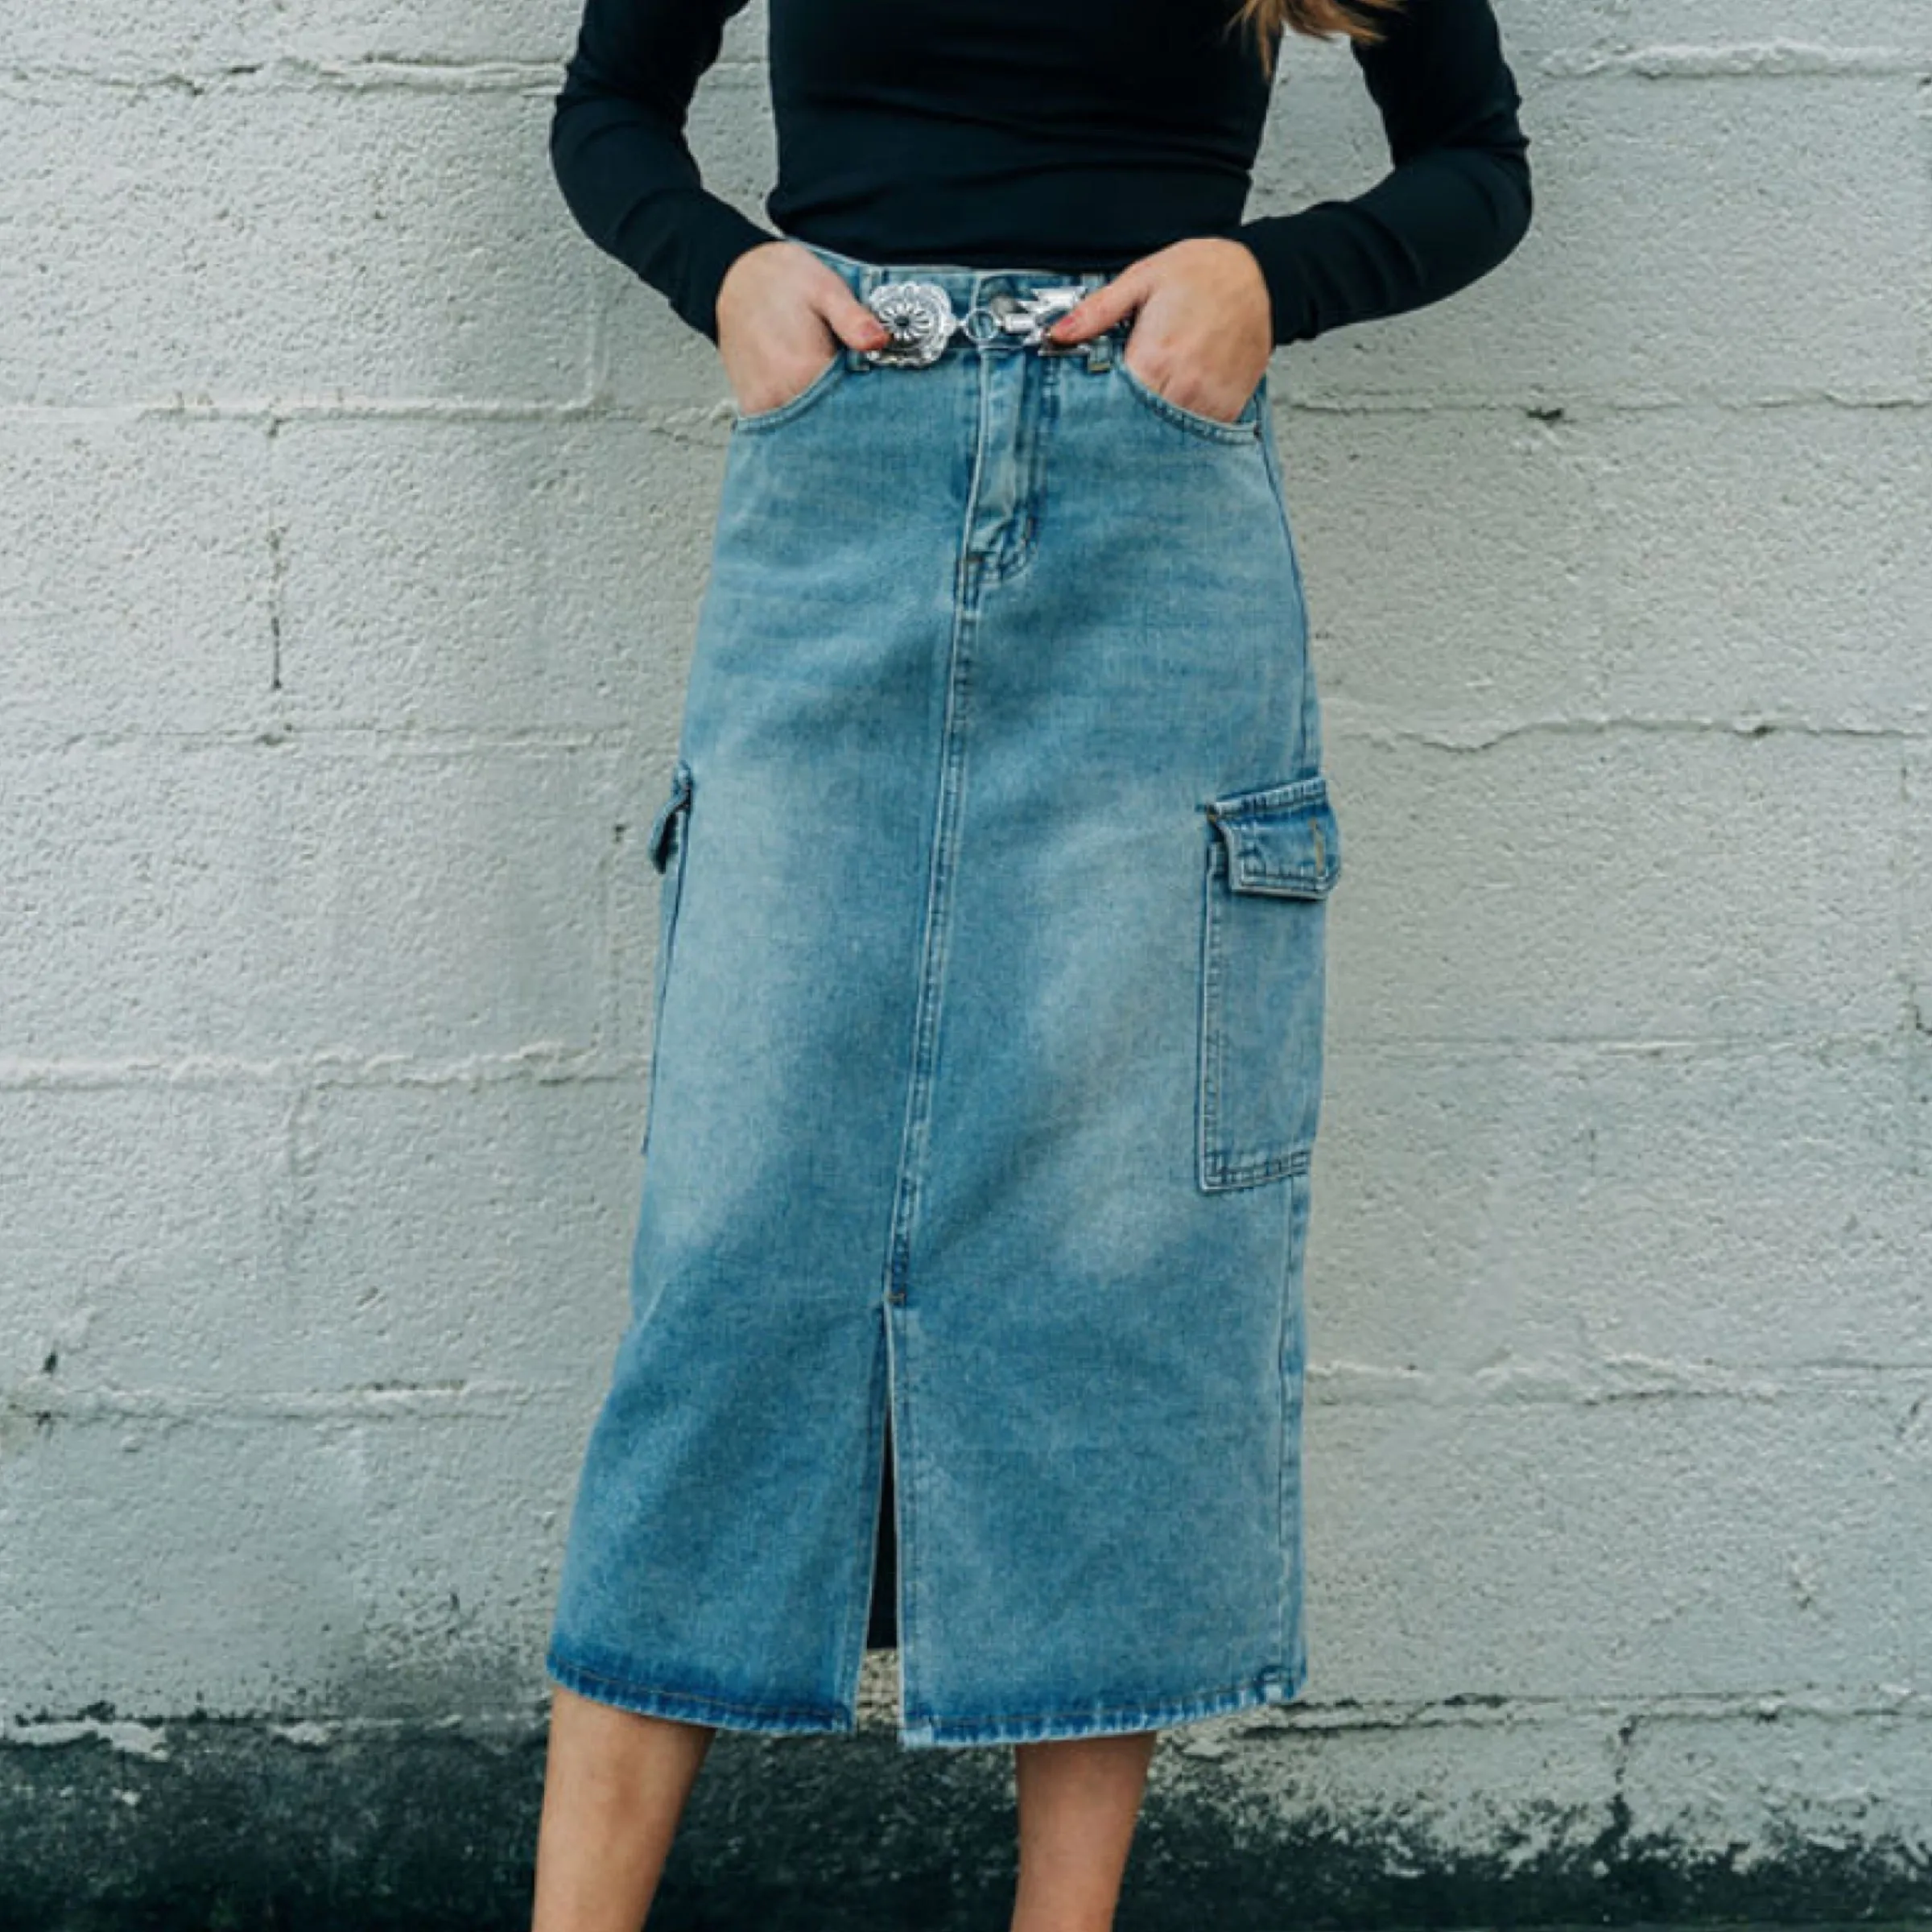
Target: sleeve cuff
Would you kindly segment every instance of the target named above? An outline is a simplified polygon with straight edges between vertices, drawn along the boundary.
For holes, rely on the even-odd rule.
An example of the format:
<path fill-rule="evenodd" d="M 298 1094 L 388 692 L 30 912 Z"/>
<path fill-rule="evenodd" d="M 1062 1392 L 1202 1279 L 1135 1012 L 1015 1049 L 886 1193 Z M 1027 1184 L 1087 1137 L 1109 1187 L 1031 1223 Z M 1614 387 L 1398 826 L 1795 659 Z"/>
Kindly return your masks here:
<path fill-rule="evenodd" d="M 1280 231 L 1281 217 L 1267 217 L 1241 224 L 1231 237 L 1247 247 L 1259 265 L 1270 303 L 1272 339 L 1276 347 L 1307 338 L 1315 333 L 1315 323 L 1307 299 L 1306 279 L 1298 271 L 1294 252 Z"/>

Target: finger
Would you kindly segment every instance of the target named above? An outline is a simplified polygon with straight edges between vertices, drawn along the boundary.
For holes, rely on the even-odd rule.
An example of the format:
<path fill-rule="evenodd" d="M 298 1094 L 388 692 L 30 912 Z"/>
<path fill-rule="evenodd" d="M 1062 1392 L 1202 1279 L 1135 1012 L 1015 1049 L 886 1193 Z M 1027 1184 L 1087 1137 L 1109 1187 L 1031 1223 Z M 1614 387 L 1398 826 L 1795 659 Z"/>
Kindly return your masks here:
<path fill-rule="evenodd" d="M 1055 341 L 1076 342 L 1108 329 L 1132 313 L 1146 297 L 1142 277 L 1131 270 L 1125 270 L 1084 297 L 1051 326 L 1046 332 Z"/>
<path fill-rule="evenodd" d="M 855 349 L 880 348 L 890 340 L 890 332 L 872 310 L 859 299 L 842 279 L 834 275 L 826 291 L 819 312 L 841 341 Z"/>

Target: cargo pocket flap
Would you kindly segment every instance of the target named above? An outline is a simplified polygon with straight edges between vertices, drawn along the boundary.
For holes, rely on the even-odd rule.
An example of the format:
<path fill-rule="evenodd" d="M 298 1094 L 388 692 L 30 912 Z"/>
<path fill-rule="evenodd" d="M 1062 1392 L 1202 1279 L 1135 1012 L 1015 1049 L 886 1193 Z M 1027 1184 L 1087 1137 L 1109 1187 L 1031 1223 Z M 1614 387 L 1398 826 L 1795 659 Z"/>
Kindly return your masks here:
<path fill-rule="evenodd" d="M 1340 877 L 1341 861 L 1340 831 L 1324 774 L 1215 799 L 1206 808 L 1227 849 L 1229 887 L 1238 892 L 1306 898 L 1325 895 Z"/>
<path fill-rule="evenodd" d="M 689 801 L 691 792 L 691 774 L 688 766 L 680 761 L 674 769 L 670 794 L 655 817 L 647 838 L 646 850 L 654 869 L 661 874 L 665 871 L 675 840 L 680 811 Z"/>

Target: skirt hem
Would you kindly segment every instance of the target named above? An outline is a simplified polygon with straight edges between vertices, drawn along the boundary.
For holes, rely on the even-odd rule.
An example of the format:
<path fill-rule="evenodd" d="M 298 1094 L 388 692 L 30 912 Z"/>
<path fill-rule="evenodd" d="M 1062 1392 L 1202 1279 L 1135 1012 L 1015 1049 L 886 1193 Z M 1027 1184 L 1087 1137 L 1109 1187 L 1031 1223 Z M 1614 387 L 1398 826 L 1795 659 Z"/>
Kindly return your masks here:
<path fill-rule="evenodd" d="M 1307 1674 L 1270 1670 L 1232 1684 L 1164 1702 L 1098 1707 L 1071 1707 L 1055 1712 L 1003 1715 L 980 1718 L 947 1718 L 930 1714 L 907 1715 L 899 1724 L 899 1742 L 908 1748 L 1002 1744 L 1079 1738 L 1156 1729 L 1257 1707 L 1285 1703 L 1298 1697 L 1306 1687 Z"/>
<path fill-rule="evenodd" d="M 544 1658 L 544 1670 L 552 1682 L 593 1701 L 638 1713 L 690 1723 L 776 1735 L 795 1735 L 855 1732 L 857 1711 L 840 1706 L 753 1703 L 644 1684 L 573 1663 L 553 1648 Z"/>
<path fill-rule="evenodd" d="M 1271 1671 L 1182 1698 L 1138 1704 L 1066 1708 L 1057 1711 L 954 1718 L 926 1713 L 903 1715 L 898 1726 L 898 1742 L 907 1749 L 989 1746 L 1074 1739 L 1153 1730 L 1294 1700 L 1306 1689 L 1307 1674 Z M 593 1701 L 647 1715 L 776 1736 L 855 1732 L 859 1728 L 856 1709 L 841 1705 L 756 1703 L 644 1683 L 573 1663 L 553 1647 L 544 1657 L 544 1671 L 552 1682 Z"/>

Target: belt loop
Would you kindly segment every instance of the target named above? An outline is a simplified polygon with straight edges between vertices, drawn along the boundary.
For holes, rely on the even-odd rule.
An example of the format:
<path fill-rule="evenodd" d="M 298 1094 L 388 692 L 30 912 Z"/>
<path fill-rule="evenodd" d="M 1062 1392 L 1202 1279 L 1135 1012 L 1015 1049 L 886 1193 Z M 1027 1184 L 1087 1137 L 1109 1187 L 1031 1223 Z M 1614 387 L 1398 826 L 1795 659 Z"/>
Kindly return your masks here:
<path fill-rule="evenodd" d="M 855 293 L 862 303 L 867 300 L 873 291 L 886 278 L 883 266 L 866 262 L 857 263 Z M 846 344 L 844 349 L 845 366 L 848 372 L 869 371 L 877 367 L 863 349 Z"/>
<path fill-rule="evenodd" d="M 1090 338 L 1087 344 L 1086 366 L 1090 372 L 1099 373 L 1108 369 L 1113 359 L 1114 333 L 1112 328 L 1099 335 Z M 1103 270 L 1085 270 L 1080 276 L 1084 295 L 1089 295 L 1113 278 Z"/>

